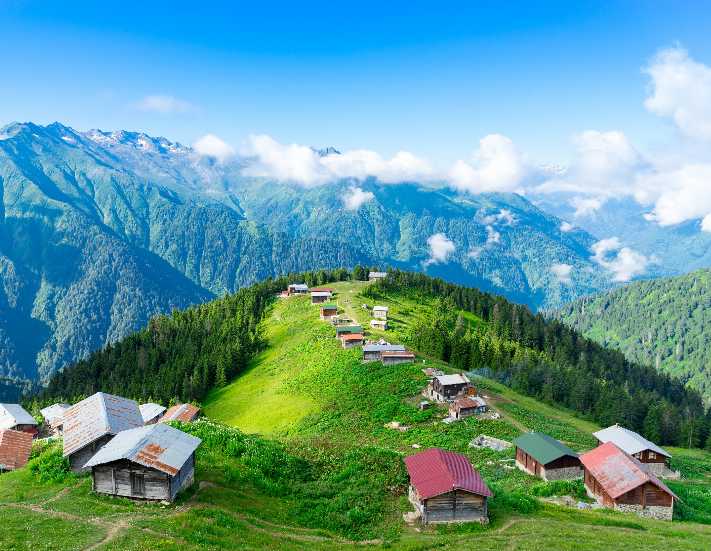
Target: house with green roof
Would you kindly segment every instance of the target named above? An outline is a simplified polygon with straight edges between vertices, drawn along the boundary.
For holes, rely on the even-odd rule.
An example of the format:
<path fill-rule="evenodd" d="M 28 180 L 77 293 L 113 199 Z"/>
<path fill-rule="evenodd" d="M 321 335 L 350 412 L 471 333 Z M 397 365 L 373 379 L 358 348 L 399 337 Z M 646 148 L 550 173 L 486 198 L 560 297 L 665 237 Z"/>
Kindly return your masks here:
<path fill-rule="evenodd" d="M 516 464 L 519 469 L 547 481 L 580 478 L 583 472 L 578 454 L 559 441 L 546 434 L 538 432 L 532 432 L 521 435 L 512 442 L 516 447 Z"/>
<path fill-rule="evenodd" d="M 332 303 L 322 304 L 320 308 L 320 319 L 325 320 L 330 320 L 334 317 L 338 315 L 338 309 L 337 305 Z"/>

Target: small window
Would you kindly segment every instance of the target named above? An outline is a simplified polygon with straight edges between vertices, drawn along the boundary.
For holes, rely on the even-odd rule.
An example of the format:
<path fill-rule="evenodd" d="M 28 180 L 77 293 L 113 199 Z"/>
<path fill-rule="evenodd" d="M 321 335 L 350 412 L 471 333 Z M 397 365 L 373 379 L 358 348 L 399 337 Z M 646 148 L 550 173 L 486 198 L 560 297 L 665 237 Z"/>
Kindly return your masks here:
<path fill-rule="evenodd" d="M 133 473 L 132 471 L 131 475 L 131 487 L 132 495 L 139 496 L 145 495 L 145 486 L 144 475 L 139 473 Z"/>
<path fill-rule="evenodd" d="M 650 451 L 649 454 L 649 459 L 653 459 L 652 460 L 657 458 L 657 456 L 656 452 Z"/>

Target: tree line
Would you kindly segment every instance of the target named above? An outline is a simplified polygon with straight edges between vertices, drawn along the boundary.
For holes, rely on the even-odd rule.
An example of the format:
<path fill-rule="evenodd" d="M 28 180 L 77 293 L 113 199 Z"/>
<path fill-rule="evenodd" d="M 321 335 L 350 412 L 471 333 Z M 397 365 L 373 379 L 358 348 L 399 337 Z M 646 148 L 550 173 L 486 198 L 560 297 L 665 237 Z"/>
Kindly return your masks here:
<path fill-rule="evenodd" d="M 651 367 L 630 362 L 619 351 L 606 349 L 556 320 L 549 320 L 523 306 L 509 302 L 504 298 L 416 273 L 394 271 L 386 278 L 364 291 L 373 298 L 391 291 L 418 295 L 425 299 L 438 298 L 430 315 L 418 320 L 409 330 L 408 341 L 411 346 L 423 353 L 448 362 L 454 367 L 484 375 L 499 381 L 517 391 L 552 404 L 572 409 L 604 426 L 619 423 L 661 444 L 691 447 L 711 446 L 711 412 L 705 413 L 701 397 L 696 391 L 686 388 L 682 382 Z M 469 312 L 485 323 L 460 315 L 459 311 Z"/>

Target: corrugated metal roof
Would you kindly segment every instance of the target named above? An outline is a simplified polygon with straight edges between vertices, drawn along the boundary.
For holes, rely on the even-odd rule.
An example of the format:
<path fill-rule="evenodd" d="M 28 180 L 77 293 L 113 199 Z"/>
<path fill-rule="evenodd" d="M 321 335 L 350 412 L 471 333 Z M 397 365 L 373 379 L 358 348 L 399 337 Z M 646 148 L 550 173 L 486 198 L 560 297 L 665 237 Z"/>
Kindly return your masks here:
<path fill-rule="evenodd" d="M 31 451 L 33 438 L 31 434 L 24 432 L 6 429 L 0 431 L 0 470 L 12 470 L 24 467 L 28 462 Z"/>
<path fill-rule="evenodd" d="M 412 486 L 416 489 L 420 499 L 428 499 L 455 490 L 462 490 L 476 494 L 489 497 L 493 495 L 480 475 L 472 465 L 468 458 L 461 454 L 434 448 L 406 457 L 405 462 L 410 478 Z"/>
<path fill-rule="evenodd" d="M 74 405 L 64 412 L 64 456 L 66 457 L 107 434 L 114 435 L 122 431 L 143 426 L 143 420 L 137 402 L 125 398 L 99 392 Z"/>
<path fill-rule="evenodd" d="M 387 276 L 387 273 L 385 272 L 376 272 L 370 271 L 368 277 L 371 278 L 383 278 Z"/>
<path fill-rule="evenodd" d="M 351 325 L 347 326 L 337 326 L 336 329 L 336 333 L 337 335 L 341 333 L 362 333 L 363 329 L 362 326 L 358 325 Z"/>
<path fill-rule="evenodd" d="M 324 292 L 333 293 L 334 290 L 331 288 L 322 287 L 318 287 L 316 288 L 312 288 L 312 292 Z"/>
<path fill-rule="evenodd" d="M 335 304 L 322 304 L 321 306 L 321 310 L 337 310 L 337 305 Z"/>
<path fill-rule="evenodd" d="M 108 443 L 104 446 L 84 465 L 87 468 L 123 459 L 131 461 L 147 467 L 154 468 L 174 477 L 201 443 L 201 439 L 164 424 L 155 424 L 123 431 L 118 434 Z"/>
<path fill-rule="evenodd" d="M 312 291 L 311 294 L 312 297 L 331 297 L 332 293 L 331 292 L 319 291 Z"/>
<path fill-rule="evenodd" d="M 441 375 L 434 377 L 444 386 L 450 385 L 465 384 L 471 382 L 466 375 L 460 374 L 447 374 L 445 375 Z"/>
<path fill-rule="evenodd" d="M 628 454 L 633 455 L 645 450 L 650 450 L 660 454 L 666 457 L 671 457 L 670 454 L 660 447 L 637 433 L 616 424 L 596 432 L 592 434 L 602 443 L 612 442 Z"/>
<path fill-rule="evenodd" d="M 17 425 L 37 425 L 36 421 L 20 404 L 6 403 L 0 403 L 0 429 L 10 429 Z"/>
<path fill-rule="evenodd" d="M 70 404 L 62 403 L 57 403 L 40 410 L 40 412 L 45 420 L 48 424 L 53 425 L 57 423 L 61 423 L 61 418 L 64 412 L 72 406 Z"/>
<path fill-rule="evenodd" d="M 402 357 L 413 358 L 415 357 L 414 353 L 407 351 L 382 351 L 381 356 L 384 357 Z"/>
<path fill-rule="evenodd" d="M 536 432 L 530 432 L 520 436 L 513 440 L 513 444 L 517 447 L 521 449 L 540 463 L 545 465 L 564 456 L 578 457 L 578 454 L 557 440 L 544 433 Z"/>
<path fill-rule="evenodd" d="M 395 345 L 387 344 L 389 345 L 373 344 L 366 344 L 363 348 L 363 352 L 402 352 L 406 350 L 405 346 L 401 345 Z"/>
<path fill-rule="evenodd" d="M 192 404 L 187 403 L 185 404 L 178 404 L 170 407 L 162 418 L 161 422 L 175 421 L 190 422 L 197 418 L 201 410 Z"/>
<path fill-rule="evenodd" d="M 676 495 L 641 463 L 611 442 L 607 442 L 580 456 L 581 462 L 597 481 L 611 498 L 615 499 L 645 483 L 650 482 L 672 496 L 678 499 Z"/>
<path fill-rule="evenodd" d="M 341 339 L 345 341 L 355 341 L 362 340 L 364 336 L 360 333 L 348 333 L 341 336 Z"/>
<path fill-rule="evenodd" d="M 458 408 L 476 408 L 488 405 L 483 398 L 476 396 L 472 397 L 467 397 L 458 399 L 453 402 L 454 406 Z"/>
<path fill-rule="evenodd" d="M 305 284 L 291 284 L 287 287 L 290 289 L 302 291 L 308 291 L 309 287 Z"/>
<path fill-rule="evenodd" d="M 153 403 L 140 404 L 139 409 L 144 423 L 150 421 L 161 414 L 166 411 L 165 407 L 159 404 Z"/>
<path fill-rule="evenodd" d="M 388 312 L 389 310 L 389 308 L 385 306 L 374 306 L 373 309 L 374 313 L 376 311 L 381 311 Z"/>

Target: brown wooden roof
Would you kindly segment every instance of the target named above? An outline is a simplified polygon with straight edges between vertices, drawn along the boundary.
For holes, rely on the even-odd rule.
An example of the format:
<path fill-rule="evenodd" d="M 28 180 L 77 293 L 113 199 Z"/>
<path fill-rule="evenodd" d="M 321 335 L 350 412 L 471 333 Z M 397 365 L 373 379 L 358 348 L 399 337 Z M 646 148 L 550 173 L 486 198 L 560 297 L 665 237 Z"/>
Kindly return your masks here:
<path fill-rule="evenodd" d="M 7 429 L 5 430 L 0 430 L 0 470 L 12 470 L 24 467 L 28 462 L 32 446 L 33 436 L 28 433 Z"/>

